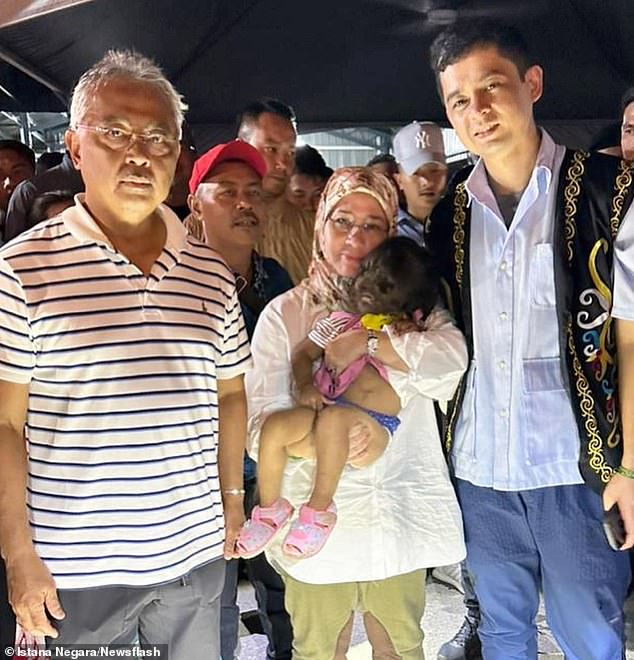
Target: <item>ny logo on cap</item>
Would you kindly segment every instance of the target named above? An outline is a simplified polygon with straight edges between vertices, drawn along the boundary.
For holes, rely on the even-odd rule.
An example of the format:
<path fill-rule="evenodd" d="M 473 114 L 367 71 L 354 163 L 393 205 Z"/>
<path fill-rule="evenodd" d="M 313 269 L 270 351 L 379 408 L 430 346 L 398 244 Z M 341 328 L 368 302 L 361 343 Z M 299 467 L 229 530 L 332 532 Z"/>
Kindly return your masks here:
<path fill-rule="evenodd" d="M 415 138 L 416 146 L 419 150 L 423 150 L 427 149 L 431 147 L 431 139 L 429 135 L 422 127 L 417 134 Z"/>

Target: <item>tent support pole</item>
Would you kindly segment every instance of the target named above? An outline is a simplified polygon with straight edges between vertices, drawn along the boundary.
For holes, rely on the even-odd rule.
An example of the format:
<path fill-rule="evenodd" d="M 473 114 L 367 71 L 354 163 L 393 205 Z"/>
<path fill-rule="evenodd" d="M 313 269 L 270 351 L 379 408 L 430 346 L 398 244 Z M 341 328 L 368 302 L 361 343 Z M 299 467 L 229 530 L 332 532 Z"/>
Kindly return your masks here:
<path fill-rule="evenodd" d="M 40 73 L 29 64 L 0 45 L 0 58 L 44 86 L 57 96 L 63 104 L 67 104 L 68 100 L 66 96 L 58 84 L 43 74 Z"/>

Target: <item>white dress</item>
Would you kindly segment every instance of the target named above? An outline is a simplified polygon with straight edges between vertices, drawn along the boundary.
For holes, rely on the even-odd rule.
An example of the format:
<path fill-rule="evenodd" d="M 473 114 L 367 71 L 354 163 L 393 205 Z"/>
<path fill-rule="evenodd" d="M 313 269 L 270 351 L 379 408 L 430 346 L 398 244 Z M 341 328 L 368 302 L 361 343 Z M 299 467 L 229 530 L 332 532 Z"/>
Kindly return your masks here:
<path fill-rule="evenodd" d="M 394 348 L 410 369 L 408 374 L 388 368 L 389 382 L 404 403 L 399 416 L 401 423 L 384 454 L 371 466 L 359 470 L 346 465 L 334 498 L 339 519 L 325 547 L 312 558 L 296 560 L 283 555 L 280 547 L 287 530 L 282 531 L 267 550 L 267 558 L 278 569 L 303 582 L 318 584 L 380 580 L 422 568 L 451 564 L 462 560 L 466 555 L 460 512 L 441 447 L 432 401 L 450 399 L 467 364 L 467 354 L 463 337 L 445 310 L 435 310 L 427 320 L 427 331 L 410 333 L 399 337 L 390 335 Z M 268 414 L 276 410 L 293 407 L 291 361 L 291 351 L 305 338 L 317 319 L 327 315 L 324 309 L 313 305 L 306 288 L 298 286 L 273 300 L 260 315 L 252 342 L 253 368 L 245 377 L 249 411 L 249 452 L 256 461 L 260 427 Z M 288 459 L 281 492 L 297 509 L 307 500 L 311 489 L 314 460 Z"/>

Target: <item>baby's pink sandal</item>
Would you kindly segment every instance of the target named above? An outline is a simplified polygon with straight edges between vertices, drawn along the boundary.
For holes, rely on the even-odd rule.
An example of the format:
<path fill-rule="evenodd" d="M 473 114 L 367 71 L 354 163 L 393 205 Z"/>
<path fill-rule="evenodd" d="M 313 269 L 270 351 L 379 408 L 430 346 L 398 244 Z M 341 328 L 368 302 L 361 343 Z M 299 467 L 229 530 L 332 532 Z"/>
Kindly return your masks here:
<path fill-rule="evenodd" d="M 293 522 L 282 546 L 283 553 L 298 558 L 306 558 L 314 555 L 319 552 L 328 539 L 337 520 L 336 509 L 333 502 L 325 511 L 314 509 L 306 505 L 301 506 L 298 518 Z"/>
<path fill-rule="evenodd" d="M 289 519 L 294 509 L 288 500 L 279 497 L 270 507 L 255 506 L 252 511 L 250 519 L 245 522 L 239 534 L 236 546 L 240 557 L 248 559 L 260 554 Z"/>

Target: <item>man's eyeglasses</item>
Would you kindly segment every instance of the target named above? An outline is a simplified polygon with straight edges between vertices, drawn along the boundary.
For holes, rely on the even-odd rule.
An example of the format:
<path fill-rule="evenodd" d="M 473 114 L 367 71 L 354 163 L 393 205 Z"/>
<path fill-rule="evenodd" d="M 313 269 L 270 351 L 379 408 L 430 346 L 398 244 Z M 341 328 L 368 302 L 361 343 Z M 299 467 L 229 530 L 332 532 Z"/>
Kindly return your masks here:
<path fill-rule="evenodd" d="M 160 131 L 151 131 L 140 133 L 117 127 L 95 126 L 83 124 L 76 124 L 73 129 L 83 129 L 96 133 L 99 140 L 105 145 L 114 150 L 127 150 L 135 139 L 140 141 L 149 154 L 156 156 L 164 156 L 172 152 L 179 142 L 178 138 L 170 137 Z"/>
<path fill-rule="evenodd" d="M 361 236 L 369 238 L 372 237 L 384 236 L 388 231 L 385 226 L 376 222 L 367 222 L 358 224 L 350 219 L 342 217 L 335 217 L 328 219 L 336 233 L 347 236 L 351 235 L 354 230 L 358 230 Z"/>

